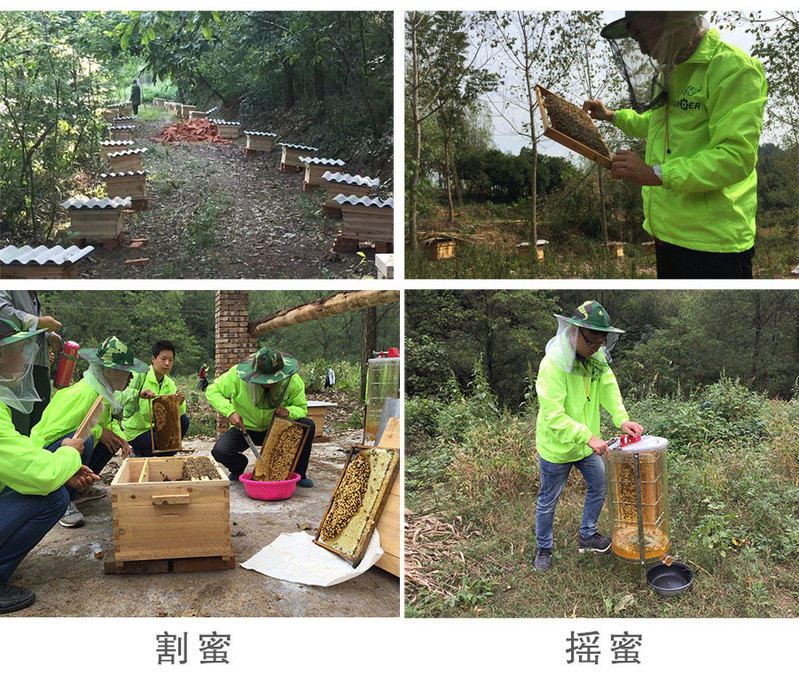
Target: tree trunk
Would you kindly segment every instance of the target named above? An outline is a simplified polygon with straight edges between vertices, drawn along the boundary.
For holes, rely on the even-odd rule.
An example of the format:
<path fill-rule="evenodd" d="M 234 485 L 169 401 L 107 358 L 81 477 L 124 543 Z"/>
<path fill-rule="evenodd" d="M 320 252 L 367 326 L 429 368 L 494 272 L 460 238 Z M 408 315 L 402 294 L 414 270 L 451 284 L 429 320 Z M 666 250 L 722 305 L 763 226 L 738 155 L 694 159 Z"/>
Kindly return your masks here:
<path fill-rule="evenodd" d="M 284 80 L 284 105 L 286 109 L 290 109 L 294 107 L 296 103 L 294 85 L 294 69 L 288 62 L 288 60 L 284 60 L 283 64 Z"/>
<path fill-rule="evenodd" d="M 363 336 L 362 341 L 361 366 L 361 399 L 365 401 L 366 391 L 368 361 L 377 348 L 377 311 L 376 307 L 369 307 L 362 311 Z"/>
<path fill-rule="evenodd" d="M 609 241 L 607 227 L 606 210 L 602 174 L 602 168 L 597 165 L 598 184 L 600 203 L 600 221 L 603 240 L 604 245 L 607 253 L 609 250 Z"/>
<path fill-rule="evenodd" d="M 419 20 L 417 12 L 409 12 L 412 63 L 411 70 L 411 99 L 412 119 L 414 126 L 414 134 L 413 153 L 411 159 L 411 179 L 408 187 L 407 196 L 409 209 L 408 218 L 408 230 L 411 249 L 418 249 L 417 222 L 417 189 L 420 171 L 421 141 L 421 124 L 419 112 L 419 69 L 417 39 L 416 32 Z"/>
<path fill-rule="evenodd" d="M 452 192 L 450 157 L 450 139 L 449 134 L 445 134 L 444 141 L 445 172 L 446 188 L 448 204 L 448 222 L 451 226 L 454 222 L 454 208 Z"/>

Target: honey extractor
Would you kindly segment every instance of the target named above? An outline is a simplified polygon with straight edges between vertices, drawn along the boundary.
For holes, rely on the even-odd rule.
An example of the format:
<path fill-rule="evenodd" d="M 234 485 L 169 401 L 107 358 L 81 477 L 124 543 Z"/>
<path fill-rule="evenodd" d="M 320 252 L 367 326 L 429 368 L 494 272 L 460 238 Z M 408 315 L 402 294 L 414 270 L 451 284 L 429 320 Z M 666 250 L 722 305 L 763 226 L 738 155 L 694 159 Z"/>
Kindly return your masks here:
<path fill-rule="evenodd" d="M 667 439 L 645 435 L 629 444 L 624 436 L 608 445 L 607 460 L 608 506 L 612 522 L 612 552 L 619 559 L 626 562 L 642 564 L 654 562 L 666 556 L 670 547 L 667 469 Z"/>

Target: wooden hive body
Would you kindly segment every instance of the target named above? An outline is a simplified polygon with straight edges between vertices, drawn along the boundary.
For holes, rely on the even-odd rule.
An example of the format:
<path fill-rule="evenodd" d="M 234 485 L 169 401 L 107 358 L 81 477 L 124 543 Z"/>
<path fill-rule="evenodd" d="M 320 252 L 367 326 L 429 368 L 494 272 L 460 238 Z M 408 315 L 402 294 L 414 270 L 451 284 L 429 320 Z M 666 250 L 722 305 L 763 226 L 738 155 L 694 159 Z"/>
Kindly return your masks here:
<path fill-rule="evenodd" d="M 263 136 L 248 134 L 246 136 L 246 149 L 253 151 L 263 151 L 267 153 L 271 153 L 277 136 Z"/>
<path fill-rule="evenodd" d="M 454 240 L 450 240 L 440 239 L 425 245 L 425 255 L 429 260 L 436 261 L 448 258 L 453 258 L 455 255 L 455 248 L 456 244 Z"/>
<path fill-rule="evenodd" d="M 326 171 L 335 172 L 340 172 L 343 166 L 337 165 L 317 164 L 305 162 L 305 173 L 304 182 L 306 186 L 318 186 L 326 183 L 321 177 Z"/>
<path fill-rule="evenodd" d="M 105 178 L 105 183 L 107 196 L 112 197 L 126 197 L 130 196 L 133 200 L 147 198 L 146 185 L 146 173 L 145 175 L 110 177 Z"/>
<path fill-rule="evenodd" d="M 187 105 L 183 104 L 181 107 L 181 114 L 180 112 L 182 118 L 189 119 L 191 115 L 192 111 L 197 111 L 197 105 Z"/>
<path fill-rule="evenodd" d="M 230 557 L 230 520 L 229 481 L 214 463 L 215 478 L 208 480 L 180 480 L 185 462 L 195 457 L 174 457 L 130 458 L 123 461 L 111 484 L 113 529 L 114 535 L 114 558 L 116 562 L 213 556 Z"/>
<path fill-rule="evenodd" d="M 108 157 L 109 164 L 113 172 L 117 173 L 124 172 L 133 172 L 142 170 L 142 158 L 141 153 L 132 153 L 126 154 L 121 151 L 119 156 Z"/>
<path fill-rule="evenodd" d="M 219 135 L 224 138 L 230 140 L 234 140 L 238 139 L 239 135 L 239 127 L 235 125 L 226 125 L 217 123 L 217 127 L 219 132 Z"/>
<path fill-rule="evenodd" d="M 0 266 L 0 278 L 7 279 L 75 279 L 79 278 L 79 264 L 71 262 L 66 262 L 63 264 L 46 264 L 42 265 L 34 264 L 13 264 Z"/>
<path fill-rule="evenodd" d="M 68 209 L 70 220 L 70 233 L 86 239 L 109 239 L 116 238 L 124 229 L 122 207 L 102 209 L 96 208 Z"/>
<path fill-rule="evenodd" d="M 342 211 L 343 226 L 342 231 L 345 237 L 366 241 L 374 241 L 393 242 L 393 208 L 386 206 L 382 207 L 357 204 L 342 204 Z"/>

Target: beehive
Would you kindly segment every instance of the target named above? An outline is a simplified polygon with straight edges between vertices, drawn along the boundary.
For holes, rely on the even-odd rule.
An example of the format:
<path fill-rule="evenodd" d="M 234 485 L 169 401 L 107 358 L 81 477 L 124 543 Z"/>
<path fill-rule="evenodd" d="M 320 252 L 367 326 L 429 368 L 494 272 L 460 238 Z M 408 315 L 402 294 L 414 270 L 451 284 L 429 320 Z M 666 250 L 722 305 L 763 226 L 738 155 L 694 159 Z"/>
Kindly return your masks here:
<path fill-rule="evenodd" d="M 301 164 L 299 160 L 300 156 L 308 156 L 309 154 L 318 152 L 318 148 L 297 144 L 281 142 L 276 145 L 282 147 L 280 170 L 283 172 L 299 172 L 304 169 L 304 164 Z"/>
<path fill-rule="evenodd" d="M 107 197 L 130 197 L 132 201 L 132 208 L 140 210 L 147 207 L 146 175 L 146 171 L 131 171 L 119 173 L 101 174 L 101 179 L 105 184 Z"/>
<path fill-rule="evenodd" d="M 229 140 L 234 140 L 239 139 L 241 123 L 236 121 L 227 121 L 220 119 L 210 119 L 209 121 L 216 125 L 220 136 Z"/>
<path fill-rule="evenodd" d="M 73 237 L 91 241 L 96 240 L 116 242 L 119 236 L 124 230 L 123 211 L 132 207 L 132 201 L 130 197 L 102 198 L 90 198 L 78 196 L 71 198 L 61 205 L 67 210 L 70 220 L 69 234 Z"/>
<path fill-rule="evenodd" d="M 393 251 L 393 197 L 386 200 L 364 196 L 362 197 L 338 195 L 334 200 L 341 208 L 343 223 L 332 248 L 337 252 L 349 252 L 364 243 L 369 243 L 379 252 L 385 253 Z"/>
<path fill-rule="evenodd" d="M 181 109 L 180 116 L 185 119 L 190 119 L 192 111 L 197 111 L 197 105 L 190 105 L 182 104 Z"/>
<path fill-rule="evenodd" d="M 322 182 L 322 175 L 327 172 L 334 172 L 339 171 L 346 165 L 344 161 L 340 159 L 332 159 L 304 156 L 299 156 L 299 162 L 305 166 L 305 174 L 303 186 L 303 192 L 317 188 Z"/>
<path fill-rule="evenodd" d="M 282 481 L 290 478 L 297 464 L 304 443 L 310 431 L 310 427 L 306 424 L 277 417 L 273 417 L 261 448 L 261 461 L 257 460 L 252 477 L 253 481 Z"/>
<path fill-rule="evenodd" d="M 271 153 L 277 136 L 275 133 L 256 131 L 245 131 L 246 140 L 245 149 L 248 151 L 256 151 L 260 152 Z"/>
<path fill-rule="evenodd" d="M 129 458 L 123 461 L 111 484 L 112 512 L 115 562 L 219 556 L 226 559 L 230 557 L 230 530 L 229 481 L 217 464 L 208 456 Z M 185 466 L 202 459 L 213 475 L 209 480 L 182 480 Z"/>
<path fill-rule="evenodd" d="M 424 249 L 426 258 L 432 261 L 438 261 L 444 259 L 455 257 L 456 241 L 449 239 L 437 239 L 424 245 Z"/>
<path fill-rule="evenodd" d="M 142 154 L 146 152 L 146 148 L 130 149 L 118 151 L 108 154 L 107 156 L 112 172 L 118 173 L 142 171 Z"/>
<path fill-rule="evenodd" d="M 176 394 L 159 395 L 150 401 L 149 411 L 150 415 L 151 443 L 154 452 L 164 452 L 177 451 L 182 448 L 182 442 L 180 418 L 180 403 Z"/>
<path fill-rule="evenodd" d="M 321 522 L 314 542 L 341 556 L 357 566 L 363 558 L 390 491 L 390 487 L 398 468 L 398 454 L 397 450 L 372 447 L 356 446 L 352 449 Z"/>
<path fill-rule="evenodd" d="M 134 140 L 106 140 L 101 142 L 101 151 L 104 156 L 106 156 L 111 153 L 135 148 L 135 144 Z"/>
<path fill-rule="evenodd" d="M 327 195 L 326 206 L 335 207 L 341 207 L 335 200 L 338 195 L 342 194 L 346 197 L 353 195 L 357 197 L 371 194 L 380 186 L 380 179 L 329 171 L 322 173 L 320 184 L 325 190 Z"/>

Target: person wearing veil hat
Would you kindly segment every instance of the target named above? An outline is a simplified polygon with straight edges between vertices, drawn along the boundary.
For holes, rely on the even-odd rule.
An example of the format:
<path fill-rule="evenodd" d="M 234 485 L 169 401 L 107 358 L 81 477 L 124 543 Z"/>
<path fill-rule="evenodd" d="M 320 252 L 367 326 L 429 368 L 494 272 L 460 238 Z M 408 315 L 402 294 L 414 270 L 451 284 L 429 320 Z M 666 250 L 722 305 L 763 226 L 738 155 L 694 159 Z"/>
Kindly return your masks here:
<path fill-rule="evenodd" d="M 594 119 L 608 121 L 631 137 L 647 139 L 644 159 L 631 150 L 617 150 L 612 162 L 611 176 L 615 179 L 627 179 L 642 187 L 644 228 L 655 240 L 658 278 L 751 278 L 756 228 L 757 190 L 756 162 L 767 94 L 766 80 L 761 62 L 722 40 L 717 29 L 710 29 L 703 12 L 632 11 L 604 27 L 600 35 L 607 39 L 629 88 L 632 107 L 611 111 L 599 100 L 587 100 L 582 106 Z"/>
<path fill-rule="evenodd" d="M 229 420 L 231 426 L 217 441 L 212 450 L 212 457 L 230 470 L 230 479 L 237 480 L 247 467 L 248 459 L 242 452 L 249 447 L 242 433 L 247 431 L 255 444 L 260 446 L 264 440 L 273 416 L 300 421 L 310 428 L 299 457 L 295 471 L 301 477 L 298 487 L 313 487 L 313 481 L 306 475 L 315 428 L 313 421 L 307 417 L 307 403 L 304 383 L 297 373 L 299 369 L 298 360 L 267 346 L 262 348 L 215 380 L 206 391 L 206 397 L 210 405 Z"/>
<path fill-rule="evenodd" d="M 66 439 L 53 451 L 45 450 L 15 429 L 11 415 L 12 409 L 27 415 L 39 398 L 34 385 L 33 369 L 41 336 L 47 329 L 25 330 L 20 322 L 13 318 L 0 318 L 0 614 L 17 611 L 31 605 L 36 595 L 25 588 L 9 585 L 10 578 L 22 560 L 55 524 L 63 514 L 69 502 L 66 486 L 75 490 L 87 487 L 99 477 L 80 461 L 83 444 L 80 440 Z"/>
<path fill-rule="evenodd" d="M 80 381 L 57 392 L 45 410 L 40 421 L 31 432 L 31 439 L 42 447 L 52 450 L 58 446 L 64 438 L 73 436 L 99 396 L 105 399 L 100 414 L 84 444 L 83 462 L 98 474 L 114 454 L 121 449 L 124 456 L 129 456 L 131 451 L 118 422 L 112 415 L 121 413 L 122 407 L 115 393 L 126 390 L 134 372 L 147 372 L 148 366 L 134 357 L 130 346 L 113 335 L 96 348 L 85 347 L 79 350 L 78 355 L 89 362 L 89 366 Z M 92 487 L 80 493 L 70 490 L 70 505 L 59 523 L 65 527 L 74 528 L 83 525 L 85 518 L 76 505 L 103 497 L 107 493 L 103 489 Z"/>
<path fill-rule="evenodd" d="M 536 509 L 536 529 L 537 550 L 534 566 L 536 570 L 545 571 L 551 568 L 555 508 L 572 468 L 576 467 L 584 477 L 587 487 L 582 523 L 579 532 L 578 551 L 609 552 L 611 540 L 597 532 L 597 524 L 606 494 L 606 477 L 602 457 L 607 451 L 607 443 L 600 438 L 600 406 L 606 409 L 623 434 L 638 436 L 643 433 L 643 426 L 630 420 L 624 406 L 616 379 L 610 367 L 610 352 L 623 330 L 611 326 L 607 312 L 598 301 L 586 301 L 578 307 L 570 318 L 555 314 L 559 327 L 556 334 L 547 344 L 545 355 L 540 364 L 536 385 L 539 408 L 536 425 L 536 443 L 540 472 L 540 486 Z"/>

